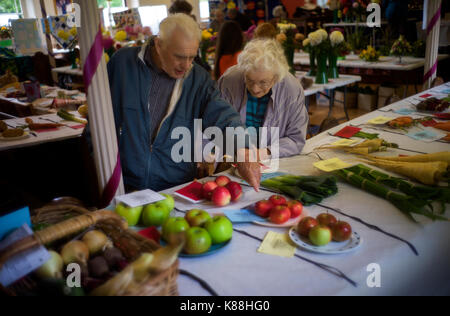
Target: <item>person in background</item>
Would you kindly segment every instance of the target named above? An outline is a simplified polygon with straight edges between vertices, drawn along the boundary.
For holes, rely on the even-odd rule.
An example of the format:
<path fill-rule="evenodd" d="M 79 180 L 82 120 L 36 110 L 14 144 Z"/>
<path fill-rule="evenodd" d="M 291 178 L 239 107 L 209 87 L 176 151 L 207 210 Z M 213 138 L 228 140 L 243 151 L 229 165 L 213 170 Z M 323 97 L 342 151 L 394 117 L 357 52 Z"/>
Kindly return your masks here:
<path fill-rule="evenodd" d="M 266 23 L 261 23 L 256 29 L 254 35 L 254 39 L 275 39 L 277 34 L 278 34 L 277 30 L 273 24 L 265 22 Z"/>
<path fill-rule="evenodd" d="M 183 13 L 189 15 L 191 15 L 191 13 L 193 9 L 192 5 L 188 2 L 184 0 L 177 0 L 173 2 L 169 9 L 169 14 L 173 15 L 174 14 L 179 13 Z"/>
<path fill-rule="evenodd" d="M 383 7 L 386 8 L 385 14 L 388 21 L 391 32 L 391 36 L 396 40 L 400 35 L 404 35 L 406 37 L 407 30 L 408 10 L 408 6 L 409 0 L 383 0 Z"/>
<path fill-rule="evenodd" d="M 184 14 L 174 14 L 161 21 L 159 35 L 153 38 L 145 46 L 123 48 L 115 53 L 107 65 L 116 130 L 124 181 L 127 191 L 140 190 L 148 188 L 158 191 L 191 181 L 196 177 L 198 165 L 193 158 L 193 154 L 188 154 L 189 161 L 175 162 L 172 152 L 181 139 L 171 136 L 175 128 L 182 128 L 194 135 L 195 131 L 194 119 L 201 119 L 203 128 L 218 127 L 223 131 L 228 127 L 242 127 L 239 115 L 229 104 L 221 98 L 215 83 L 207 72 L 193 61 L 198 51 L 201 35 L 200 27 L 193 19 Z M 260 178 L 260 167 L 258 162 L 236 162 L 238 171 L 246 181 L 258 191 Z M 238 156 L 255 156 L 254 151 L 244 148 L 236 148 Z"/>
<path fill-rule="evenodd" d="M 237 60 L 238 56 L 242 49 L 244 40 L 242 31 L 238 23 L 233 21 L 226 21 L 222 26 L 219 32 L 217 39 L 215 58 L 214 75 L 216 80 L 218 80 L 228 68 L 232 66 L 237 64 Z"/>
<path fill-rule="evenodd" d="M 217 9 L 213 11 L 214 18 L 211 22 L 209 26 L 213 31 L 214 32 L 219 32 L 220 29 L 222 25 L 225 21 L 225 15 L 223 11 L 219 9 Z"/>
<path fill-rule="evenodd" d="M 234 8 L 232 9 L 228 9 L 227 14 L 228 21 L 229 20 L 236 21 L 244 32 L 248 30 L 252 25 L 252 23 L 250 19 L 245 15 L 238 11 L 238 9 Z"/>
<path fill-rule="evenodd" d="M 279 157 L 285 157 L 300 154 L 305 143 L 309 117 L 305 105 L 305 98 L 303 89 L 300 84 L 299 80 L 289 73 L 289 68 L 283 50 L 276 40 L 270 39 L 254 39 L 247 44 L 239 56 L 237 65 L 230 68 L 218 81 L 219 88 L 224 99 L 231 103 L 240 115 L 242 123 L 249 127 L 253 127 L 257 129 L 261 127 L 279 127 Z M 258 149 L 260 160 L 270 159 L 272 141 L 269 133 L 267 141 L 268 146 L 262 148 L 258 139 Z"/>

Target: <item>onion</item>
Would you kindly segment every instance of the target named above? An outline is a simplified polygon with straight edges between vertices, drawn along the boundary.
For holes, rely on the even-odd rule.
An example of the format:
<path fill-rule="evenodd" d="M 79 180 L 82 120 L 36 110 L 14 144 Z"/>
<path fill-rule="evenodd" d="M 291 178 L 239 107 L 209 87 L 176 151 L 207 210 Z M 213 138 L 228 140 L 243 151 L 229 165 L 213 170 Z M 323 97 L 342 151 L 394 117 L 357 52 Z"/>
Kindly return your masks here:
<path fill-rule="evenodd" d="M 84 264 L 86 265 L 89 258 L 89 250 L 85 243 L 81 241 L 76 240 L 68 243 L 64 246 L 61 252 L 61 255 L 65 265 L 67 265 L 70 263 L 75 263 L 73 262 Z"/>
<path fill-rule="evenodd" d="M 93 230 L 88 232 L 83 236 L 82 241 L 85 243 L 89 250 L 90 255 L 96 254 L 97 253 L 103 250 L 108 247 L 112 247 L 111 243 L 108 238 L 103 232 L 97 230 Z"/>
<path fill-rule="evenodd" d="M 62 278 L 63 260 L 59 254 L 57 252 L 53 251 L 49 251 L 51 258 L 43 265 L 38 269 L 34 272 L 39 278 L 44 279 L 57 279 Z"/>

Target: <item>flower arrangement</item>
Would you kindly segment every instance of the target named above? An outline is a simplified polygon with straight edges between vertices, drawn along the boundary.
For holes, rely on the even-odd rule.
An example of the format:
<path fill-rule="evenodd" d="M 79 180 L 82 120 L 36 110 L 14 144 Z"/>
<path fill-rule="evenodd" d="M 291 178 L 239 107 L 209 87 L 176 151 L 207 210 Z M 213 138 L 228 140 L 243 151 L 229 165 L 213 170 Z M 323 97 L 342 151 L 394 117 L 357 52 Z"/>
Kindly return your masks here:
<path fill-rule="evenodd" d="M 0 39 L 7 39 L 12 38 L 12 31 L 10 27 L 2 26 L 0 30 Z"/>
<path fill-rule="evenodd" d="M 343 34 L 339 31 L 333 31 L 330 35 L 329 37 L 332 50 L 337 54 L 340 55 L 340 53 L 343 49 L 345 45 L 345 39 Z"/>
<path fill-rule="evenodd" d="M 294 58 L 294 51 L 301 48 L 303 39 L 304 39 L 304 35 L 298 32 L 297 25 L 290 23 L 278 23 L 277 26 L 279 33 L 276 37 L 276 40 L 280 43 L 283 48 L 291 73 L 295 73 L 293 60 Z"/>
<path fill-rule="evenodd" d="M 213 47 L 215 46 L 215 42 L 217 37 L 217 32 L 213 32 L 213 29 L 209 28 L 211 29 L 206 29 L 202 30 L 201 37 L 202 35 L 202 39 L 200 43 L 201 58 L 204 63 L 207 64 L 208 54 L 208 52 L 212 52 L 214 50 Z"/>
<path fill-rule="evenodd" d="M 314 51 L 318 54 L 322 52 L 324 53 L 328 51 L 330 47 L 330 43 L 328 39 L 328 33 L 323 29 L 319 29 L 318 31 L 312 32 L 308 34 L 309 44 Z"/>
<path fill-rule="evenodd" d="M 401 57 L 410 54 L 412 50 L 411 46 L 401 34 L 399 38 L 399 39 L 395 41 L 391 49 L 390 54 L 396 56 Z"/>
<path fill-rule="evenodd" d="M 367 5 L 372 1 L 369 0 L 340 0 L 339 7 L 340 9 L 337 16 L 346 21 L 363 21 L 365 16 L 366 12 Z"/>
<path fill-rule="evenodd" d="M 381 52 L 376 51 L 375 48 L 369 45 L 366 49 L 363 50 L 359 56 L 362 59 L 369 62 L 375 62 L 379 60 L 381 54 L 379 53 Z"/>

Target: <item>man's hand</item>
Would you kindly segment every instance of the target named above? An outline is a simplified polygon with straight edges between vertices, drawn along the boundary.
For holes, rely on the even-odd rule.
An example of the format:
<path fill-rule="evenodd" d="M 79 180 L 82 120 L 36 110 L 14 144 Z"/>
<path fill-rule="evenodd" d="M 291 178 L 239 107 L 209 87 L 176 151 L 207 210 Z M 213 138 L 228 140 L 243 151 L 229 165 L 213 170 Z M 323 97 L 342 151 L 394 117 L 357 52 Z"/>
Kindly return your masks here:
<path fill-rule="evenodd" d="M 247 149 L 239 149 L 237 156 L 237 161 L 236 165 L 240 175 L 246 181 L 254 188 L 257 193 L 259 190 L 261 175 L 260 165 L 257 159 L 257 154 L 255 151 Z"/>

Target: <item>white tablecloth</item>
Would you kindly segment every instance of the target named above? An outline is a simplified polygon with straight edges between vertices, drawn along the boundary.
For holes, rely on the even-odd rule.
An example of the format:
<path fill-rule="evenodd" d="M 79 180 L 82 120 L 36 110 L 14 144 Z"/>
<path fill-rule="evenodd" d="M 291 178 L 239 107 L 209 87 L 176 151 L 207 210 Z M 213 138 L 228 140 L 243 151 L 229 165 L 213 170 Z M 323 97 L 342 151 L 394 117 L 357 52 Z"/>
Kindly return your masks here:
<path fill-rule="evenodd" d="M 382 56 L 378 62 L 368 62 L 360 59 L 358 55 L 347 55 L 345 60 L 338 60 L 338 67 L 363 68 L 375 69 L 390 70 L 394 70 L 407 71 L 416 69 L 424 66 L 425 62 L 425 58 L 417 58 L 408 56 L 402 57 L 402 64 L 398 64 L 399 58 L 394 56 Z M 295 53 L 294 58 L 294 64 L 301 65 L 305 65 L 309 66 L 310 63 L 309 58 L 309 54 L 305 53 Z M 438 58 L 439 61 L 445 59 L 449 57 L 449 55 L 439 55 Z"/>
<path fill-rule="evenodd" d="M 337 217 L 350 223 L 354 230 L 362 236 L 363 242 L 360 248 L 353 252 L 340 255 L 324 255 L 307 252 L 297 248 L 296 254 L 312 260 L 332 266 L 340 270 L 357 283 L 357 287 L 338 277 L 296 257 L 286 258 L 258 253 L 260 242 L 234 231 L 232 242 L 220 251 L 210 256 L 194 258 L 180 258 L 180 268 L 191 272 L 200 277 L 221 295 L 265 296 L 292 295 L 389 295 L 450 294 L 450 227 L 448 222 L 435 222 L 423 217 L 417 217 L 420 223 L 414 223 L 387 201 L 340 181 L 338 194 L 323 201 L 324 205 L 340 209 L 349 215 L 358 217 L 367 222 L 407 240 L 413 244 L 420 254 L 416 256 L 406 244 L 367 227 L 344 216 L 330 212 Z M 406 136 L 371 130 L 364 128 L 367 132 L 379 132 L 381 137 L 389 141 L 398 143 L 402 149 L 431 153 L 450 150 L 450 144 L 438 142 L 428 143 L 414 140 Z M 318 175 L 319 171 L 313 167 L 312 163 L 317 161 L 315 155 L 311 154 L 282 159 L 279 168 L 300 175 Z M 189 296 L 210 295 L 198 283 L 185 276 L 179 275 L 178 282 L 180 294 Z M 250 224 L 235 224 L 234 228 L 245 231 L 262 239 L 268 231 L 287 232 L 288 228 L 271 228 Z M 239 203 L 229 206 L 228 209 L 238 209 L 262 199 L 269 197 L 271 193 L 262 191 L 257 193 L 247 188 L 244 196 Z M 373 263 L 379 264 L 381 287 L 368 287 L 367 281 L 373 271 L 367 271 L 368 266 Z M 331 137 L 325 132 L 307 141 L 303 154 L 307 154 Z M 351 121 L 352 124 L 361 124 L 372 118 L 379 116 L 399 116 L 398 114 L 375 111 Z M 313 216 L 326 211 L 322 206 L 305 207 L 308 213 Z M 190 205 L 194 208 L 203 207 L 212 213 L 220 212 L 221 208 L 215 208 L 210 205 Z M 410 151 L 390 150 L 389 154 L 396 155 L 400 153 L 412 155 Z M 176 206 L 184 209 L 190 206 L 177 198 Z M 321 156 L 328 157 L 340 155 L 320 151 Z M 347 122 L 329 131 L 333 133 L 350 123 Z M 163 192 L 173 193 L 175 188 Z M 177 216 L 185 215 L 178 212 Z"/>

